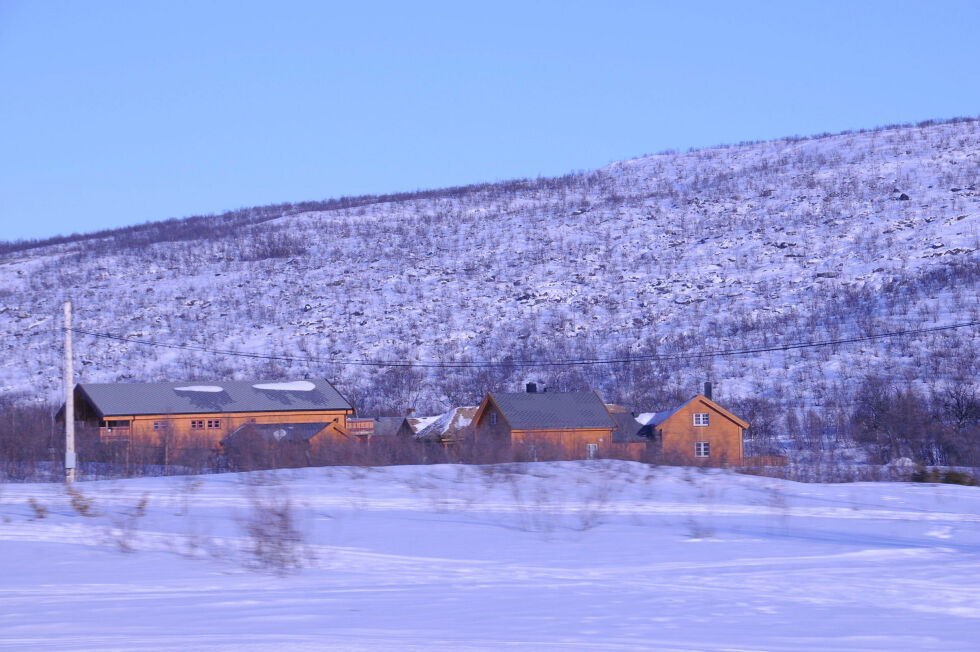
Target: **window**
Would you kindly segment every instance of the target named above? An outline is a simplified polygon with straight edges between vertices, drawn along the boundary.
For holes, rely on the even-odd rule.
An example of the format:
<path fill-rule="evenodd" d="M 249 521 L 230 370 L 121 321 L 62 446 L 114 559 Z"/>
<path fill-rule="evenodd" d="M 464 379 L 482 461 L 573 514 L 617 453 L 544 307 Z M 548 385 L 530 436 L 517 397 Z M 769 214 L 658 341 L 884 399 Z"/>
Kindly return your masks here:
<path fill-rule="evenodd" d="M 700 441 L 695 443 L 695 457 L 700 458 L 706 458 L 710 456 L 710 442 Z"/>
<path fill-rule="evenodd" d="M 696 413 L 693 415 L 694 421 L 694 426 L 709 426 L 709 413 Z"/>
<path fill-rule="evenodd" d="M 220 428 L 220 419 L 216 419 L 212 420 L 208 420 L 207 423 L 207 428 L 210 429 L 216 429 Z"/>
<path fill-rule="evenodd" d="M 586 449 L 587 459 L 596 459 L 598 456 L 598 444 L 594 443 L 586 443 Z"/>
<path fill-rule="evenodd" d="M 489 417 L 489 421 L 491 426 L 495 426 L 497 423 L 497 413 L 493 411 L 492 410 Z"/>
<path fill-rule="evenodd" d="M 168 422 L 164 421 L 153 421 L 153 430 L 166 430 L 169 426 Z"/>
<path fill-rule="evenodd" d="M 204 429 L 204 420 L 192 420 L 191 423 L 191 429 L 193 430 Z"/>
<path fill-rule="evenodd" d="M 130 428 L 130 421 L 126 420 L 106 420 L 105 423 L 105 427 L 109 429 L 118 428 Z"/>

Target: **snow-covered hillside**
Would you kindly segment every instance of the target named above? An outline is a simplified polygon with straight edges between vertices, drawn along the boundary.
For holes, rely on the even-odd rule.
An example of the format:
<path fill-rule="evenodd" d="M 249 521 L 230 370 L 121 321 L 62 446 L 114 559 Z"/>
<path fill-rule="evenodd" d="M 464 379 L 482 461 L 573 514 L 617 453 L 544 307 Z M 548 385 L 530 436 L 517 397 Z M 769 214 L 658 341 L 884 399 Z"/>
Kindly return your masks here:
<path fill-rule="evenodd" d="M 6 392 L 53 401 L 59 388 L 60 346 L 57 320 L 63 299 L 74 301 L 77 327 L 126 337 L 319 360 L 269 362 L 77 336 L 79 377 L 88 381 L 327 376 L 367 414 L 413 408 L 432 413 L 453 405 L 473 405 L 487 388 L 513 388 L 530 377 L 556 388 L 597 387 L 606 398 L 646 411 L 692 392 L 709 377 L 723 400 L 762 395 L 788 408 L 846 409 L 844 396 L 867 375 L 934 386 L 976 377 L 980 332 L 977 327 L 847 345 L 733 357 L 590 366 L 433 370 L 344 365 L 326 360 L 558 360 L 676 354 L 814 341 L 980 320 L 980 122 L 971 120 L 648 156 L 568 177 L 494 184 L 315 211 L 288 210 L 282 218 L 242 226 L 236 233 L 215 230 L 169 242 L 136 231 L 7 253 L 0 259 L 0 387 Z"/>
<path fill-rule="evenodd" d="M 226 475 L 76 483 L 73 498 L 58 484 L 9 484 L 0 491 L 0 648 L 78 650 L 306 650 L 598 650 L 975 650 L 980 633 L 980 491 L 973 487 L 892 483 L 800 484 L 768 478 L 609 461 L 548 463 L 519 466 L 335 467 L 257 475 Z"/>

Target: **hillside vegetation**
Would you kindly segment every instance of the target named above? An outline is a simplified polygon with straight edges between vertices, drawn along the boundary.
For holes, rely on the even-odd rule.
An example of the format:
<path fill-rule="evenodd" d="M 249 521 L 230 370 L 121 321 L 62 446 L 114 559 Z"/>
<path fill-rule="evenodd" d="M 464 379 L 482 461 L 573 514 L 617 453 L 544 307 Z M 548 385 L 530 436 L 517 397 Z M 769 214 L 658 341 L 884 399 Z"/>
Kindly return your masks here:
<path fill-rule="evenodd" d="M 362 413 L 436 412 L 453 405 L 474 404 L 487 389 L 514 389 L 529 378 L 556 389 L 597 388 L 605 399 L 647 411 L 687 397 L 710 378 L 722 403 L 739 408 L 761 437 L 786 431 L 815 432 L 862 422 L 882 446 L 892 436 L 875 412 L 900 402 L 914 407 L 912 416 L 891 415 L 895 421 L 938 420 L 963 430 L 978 419 L 976 378 L 980 332 L 976 326 L 855 343 L 735 356 L 688 358 L 692 354 L 846 338 L 980 321 L 980 123 L 971 119 L 647 156 L 555 179 L 523 180 L 435 191 L 282 205 L 54 240 L 0 245 L 0 331 L 4 332 L 0 385 L 6 395 L 34 401 L 56 401 L 61 381 L 59 315 L 62 300 L 73 300 L 79 329 L 160 342 L 297 358 L 293 361 L 243 358 L 76 335 L 79 378 L 86 381 L 324 376 L 334 380 Z M 342 364 L 352 360 L 454 362 L 495 360 L 498 366 L 460 369 Z M 616 364 L 546 366 L 559 360 L 620 359 Z M 933 463 L 945 456 L 905 450 Z M 621 362 L 650 354 L 658 359 Z"/>

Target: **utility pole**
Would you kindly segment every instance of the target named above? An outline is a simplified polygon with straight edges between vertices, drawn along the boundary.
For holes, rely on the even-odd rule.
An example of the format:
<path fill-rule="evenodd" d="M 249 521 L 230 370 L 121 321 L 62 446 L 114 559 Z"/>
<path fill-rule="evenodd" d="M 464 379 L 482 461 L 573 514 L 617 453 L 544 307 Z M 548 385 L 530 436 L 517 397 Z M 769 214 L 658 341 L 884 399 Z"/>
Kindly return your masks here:
<path fill-rule="evenodd" d="M 74 483 L 76 476 L 76 466 L 74 422 L 73 380 L 72 359 L 71 302 L 67 301 L 64 305 L 65 333 L 65 434 L 66 438 L 65 461 L 66 483 Z"/>

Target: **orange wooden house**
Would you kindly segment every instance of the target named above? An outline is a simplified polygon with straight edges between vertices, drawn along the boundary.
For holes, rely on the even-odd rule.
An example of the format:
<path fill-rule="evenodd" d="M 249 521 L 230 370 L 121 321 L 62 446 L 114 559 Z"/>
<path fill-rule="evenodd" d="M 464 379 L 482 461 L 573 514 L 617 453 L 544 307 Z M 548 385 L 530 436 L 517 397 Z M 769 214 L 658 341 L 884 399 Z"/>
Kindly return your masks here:
<path fill-rule="evenodd" d="M 479 406 L 473 419 L 476 442 L 502 447 L 513 445 L 536 446 L 575 458 L 590 458 L 600 456 L 602 448 L 612 443 L 612 434 L 617 428 L 617 423 L 595 391 L 569 392 L 537 392 L 534 383 L 529 383 L 526 392 L 507 393 L 499 392 L 488 393 Z"/>
<path fill-rule="evenodd" d="M 269 432 L 290 432 L 298 424 L 305 424 L 304 430 L 315 429 L 314 437 L 326 434 L 346 438 L 348 417 L 354 409 L 327 380 L 316 379 L 284 382 L 229 381 L 203 384 L 166 382 L 146 383 L 79 383 L 75 388 L 76 420 L 97 431 L 101 442 L 130 442 L 153 446 L 208 446 L 214 448 L 227 437 L 248 426 L 282 426 Z"/>
<path fill-rule="evenodd" d="M 713 465 L 742 464 L 744 456 L 743 443 L 744 430 L 748 428 L 749 424 L 719 405 L 703 394 L 698 394 L 673 410 L 638 415 L 636 419 L 642 427 L 639 434 L 655 442 L 659 440 L 663 459 L 667 461 Z"/>

